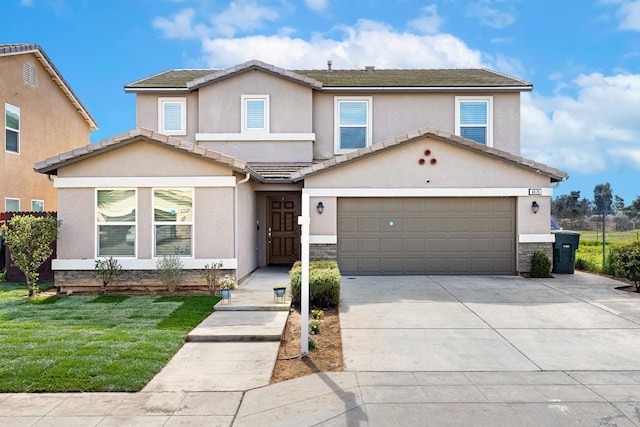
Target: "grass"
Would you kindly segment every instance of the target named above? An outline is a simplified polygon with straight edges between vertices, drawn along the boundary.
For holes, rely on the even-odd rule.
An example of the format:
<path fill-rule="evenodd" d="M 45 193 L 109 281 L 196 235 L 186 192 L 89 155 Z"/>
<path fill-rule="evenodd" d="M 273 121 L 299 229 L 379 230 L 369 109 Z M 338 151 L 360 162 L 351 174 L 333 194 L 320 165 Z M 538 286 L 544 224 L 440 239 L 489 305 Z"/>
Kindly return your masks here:
<path fill-rule="evenodd" d="M 589 231 L 578 231 L 580 234 L 580 240 L 578 249 L 576 253 L 576 259 L 579 266 L 580 262 L 586 270 L 602 272 L 602 236 L 601 232 Z M 640 230 L 632 230 L 628 231 L 607 231 L 605 234 L 605 258 L 609 253 L 613 249 L 633 242 L 640 238 Z"/>
<path fill-rule="evenodd" d="M 183 344 L 187 333 L 211 313 L 219 298 L 212 296 L 42 296 L 26 298 L 26 285 L 1 283 L 0 288 L 0 392 L 135 391 L 139 391 L 164 366 Z"/>

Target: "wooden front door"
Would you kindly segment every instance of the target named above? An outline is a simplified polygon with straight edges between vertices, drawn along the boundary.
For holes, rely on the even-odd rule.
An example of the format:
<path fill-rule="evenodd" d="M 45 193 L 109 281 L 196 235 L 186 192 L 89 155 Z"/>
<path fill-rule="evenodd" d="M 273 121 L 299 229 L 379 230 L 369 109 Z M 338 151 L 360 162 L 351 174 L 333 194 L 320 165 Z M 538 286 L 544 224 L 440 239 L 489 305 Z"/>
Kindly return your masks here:
<path fill-rule="evenodd" d="M 300 227 L 298 224 L 298 217 L 300 214 L 300 195 L 296 194 L 284 194 L 286 195 L 272 196 L 267 198 L 268 208 L 268 233 L 267 237 L 268 247 L 268 264 L 291 264 L 300 259 Z"/>

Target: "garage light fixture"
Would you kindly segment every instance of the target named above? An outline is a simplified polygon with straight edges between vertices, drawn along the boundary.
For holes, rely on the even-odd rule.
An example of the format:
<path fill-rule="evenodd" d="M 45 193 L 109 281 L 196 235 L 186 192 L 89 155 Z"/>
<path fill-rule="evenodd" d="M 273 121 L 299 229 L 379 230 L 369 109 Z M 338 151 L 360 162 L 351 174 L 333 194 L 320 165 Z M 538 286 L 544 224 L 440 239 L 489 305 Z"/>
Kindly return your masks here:
<path fill-rule="evenodd" d="M 324 206 L 321 200 L 320 202 L 318 202 L 317 206 L 316 206 L 318 214 L 322 214 L 323 210 L 324 210 Z"/>
<path fill-rule="evenodd" d="M 539 203 L 538 205 L 537 201 L 533 201 L 531 207 L 534 214 L 536 214 L 538 212 L 539 208 Z"/>

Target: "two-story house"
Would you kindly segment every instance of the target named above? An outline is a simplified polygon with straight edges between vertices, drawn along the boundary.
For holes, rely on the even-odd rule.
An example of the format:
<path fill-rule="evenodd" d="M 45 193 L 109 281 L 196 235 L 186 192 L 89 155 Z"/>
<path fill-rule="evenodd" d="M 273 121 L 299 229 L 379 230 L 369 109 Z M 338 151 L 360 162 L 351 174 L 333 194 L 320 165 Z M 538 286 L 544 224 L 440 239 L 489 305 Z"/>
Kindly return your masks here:
<path fill-rule="evenodd" d="M 89 143 L 91 131 L 97 129 L 96 122 L 40 46 L 35 44 L 0 44 L 0 105 L 4 112 L 4 131 L 0 137 L 0 212 L 35 211 L 55 211 L 57 207 L 56 189 L 46 175 L 35 173 L 33 167 L 37 161 Z"/>
<path fill-rule="evenodd" d="M 261 265 L 290 264 L 299 258 L 302 244 L 298 216 L 310 218 L 308 239 L 304 239 L 312 258 L 335 258 L 344 274 L 514 274 L 528 272 L 530 254 L 537 249 L 551 254 L 554 238 L 549 229 L 550 198 L 555 184 L 567 178 L 564 172 L 520 157 L 520 93 L 532 90 L 532 84 L 485 69 L 361 70 L 286 70 L 254 60 L 225 70 L 171 70 L 127 84 L 124 91 L 136 94 L 137 129 L 37 163 L 36 171 L 56 176 L 62 225 L 55 268 L 57 285 L 64 289 L 82 284 L 97 286 L 93 273 L 94 258 L 116 256 L 127 271 L 121 283 L 152 283 L 157 256 L 179 254 L 192 282 L 204 284 L 198 273 L 206 263 L 219 260 L 240 279 Z"/>

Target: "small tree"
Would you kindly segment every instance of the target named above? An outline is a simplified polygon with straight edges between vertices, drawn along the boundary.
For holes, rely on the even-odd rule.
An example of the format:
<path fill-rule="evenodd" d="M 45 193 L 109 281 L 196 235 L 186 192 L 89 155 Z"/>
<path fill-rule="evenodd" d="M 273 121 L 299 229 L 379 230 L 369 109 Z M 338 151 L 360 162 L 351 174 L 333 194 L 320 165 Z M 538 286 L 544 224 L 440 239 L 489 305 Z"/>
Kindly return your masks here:
<path fill-rule="evenodd" d="M 35 217 L 31 215 L 19 215 L 11 218 L 6 225 L 2 225 L 2 231 L 6 244 L 10 251 L 12 263 L 25 274 L 29 297 L 33 296 L 38 290 L 37 284 L 39 276 L 38 269 L 54 252 L 50 244 L 56 240 L 61 221 L 49 215 L 41 217 Z"/>
<path fill-rule="evenodd" d="M 546 278 L 551 277 L 551 261 L 544 251 L 535 251 L 531 257 L 531 270 L 530 274 L 532 278 Z"/>
<path fill-rule="evenodd" d="M 121 273 L 122 267 L 118 261 L 118 260 L 112 257 L 101 260 L 95 260 L 95 266 L 96 276 L 102 279 L 102 285 L 100 289 L 100 293 L 104 294 L 108 285 L 114 279 Z"/>

